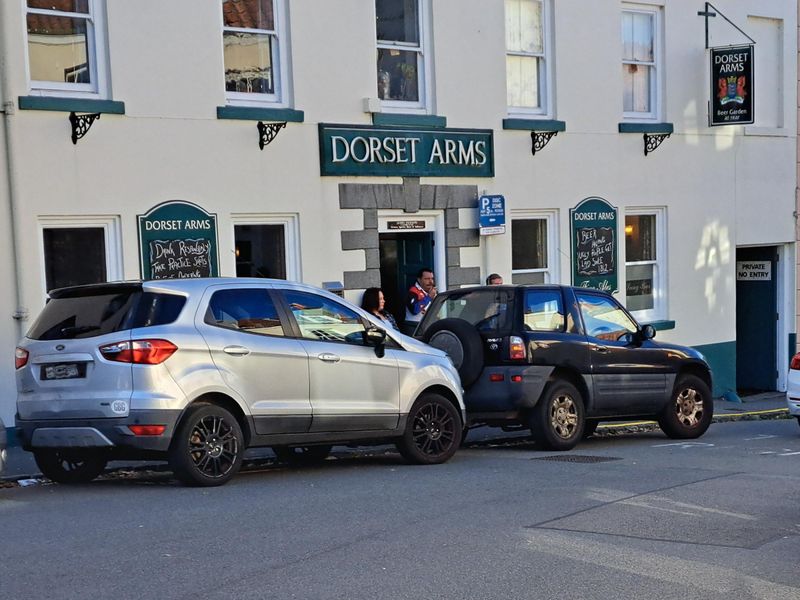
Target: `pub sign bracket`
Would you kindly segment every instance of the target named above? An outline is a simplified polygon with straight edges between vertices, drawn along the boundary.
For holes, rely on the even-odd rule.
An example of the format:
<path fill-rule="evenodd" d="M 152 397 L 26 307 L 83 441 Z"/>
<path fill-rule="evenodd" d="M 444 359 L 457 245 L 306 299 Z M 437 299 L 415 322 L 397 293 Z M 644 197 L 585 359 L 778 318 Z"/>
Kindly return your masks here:
<path fill-rule="evenodd" d="M 654 152 L 661 144 L 666 139 L 670 137 L 671 133 L 643 133 L 644 145 L 644 155 L 646 156 L 650 153 Z"/>
<path fill-rule="evenodd" d="M 697 15 L 705 18 L 705 49 L 709 49 L 709 18 L 713 18 L 719 15 L 727 22 L 748 39 L 753 44 L 757 43 L 740 28 L 723 14 L 723 13 L 709 2 L 705 2 L 705 7 L 703 11 L 698 11 Z M 712 9 L 717 12 L 714 12 L 708 9 Z"/>
<path fill-rule="evenodd" d="M 271 143 L 277 136 L 280 130 L 286 126 L 288 122 L 281 122 L 265 123 L 262 121 L 257 122 L 257 127 L 259 134 L 259 147 L 262 151 L 265 146 Z"/>
<path fill-rule="evenodd" d="M 531 131 L 532 145 L 531 152 L 535 157 L 537 151 L 541 151 L 558 132 L 556 131 L 535 131 Z"/>

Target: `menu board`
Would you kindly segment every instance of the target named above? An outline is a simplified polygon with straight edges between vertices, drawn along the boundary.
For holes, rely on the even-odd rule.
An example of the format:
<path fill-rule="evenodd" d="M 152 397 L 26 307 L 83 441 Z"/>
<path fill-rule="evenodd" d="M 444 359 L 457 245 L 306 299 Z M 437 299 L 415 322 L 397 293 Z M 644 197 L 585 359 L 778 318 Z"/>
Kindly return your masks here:
<path fill-rule="evenodd" d="M 576 266 L 578 274 L 585 277 L 604 275 L 615 272 L 614 231 L 611 227 L 581 227 L 576 229 Z"/>
<path fill-rule="evenodd" d="M 574 208 L 570 210 L 570 217 L 572 237 L 572 281 L 575 286 L 593 288 L 615 293 L 618 289 L 617 226 L 617 209 L 601 198 L 591 197 L 583 200 Z"/>
<path fill-rule="evenodd" d="M 218 260 L 216 215 L 208 213 L 196 205 L 182 201 L 170 201 L 159 205 L 150 210 L 147 214 L 139 216 L 139 227 L 141 274 L 143 279 L 163 279 L 213 277 L 218 276 Z"/>
<path fill-rule="evenodd" d="M 210 277 L 212 261 L 210 240 L 197 238 L 193 239 L 150 240 L 149 245 L 149 258 L 150 270 L 149 279 L 189 278 Z"/>

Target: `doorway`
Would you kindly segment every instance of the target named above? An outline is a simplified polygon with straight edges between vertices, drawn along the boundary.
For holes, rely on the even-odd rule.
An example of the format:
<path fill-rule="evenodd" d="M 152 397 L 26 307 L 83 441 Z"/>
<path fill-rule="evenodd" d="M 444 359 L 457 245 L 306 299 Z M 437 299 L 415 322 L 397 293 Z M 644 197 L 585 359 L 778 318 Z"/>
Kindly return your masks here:
<path fill-rule="evenodd" d="M 777 249 L 772 246 L 767 247 L 738 248 L 736 254 L 736 370 L 737 388 L 741 395 L 758 391 L 771 391 L 776 389 L 778 376 L 777 365 L 777 338 L 778 320 L 777 291 Z"/>
<path fill-rule="evenodd" d="M 394 316 L 398 323 L 402 323 L 405 319 L 405 308 L 404 303 L 407 291 L 416 280 L 418 271 L 422 268 L 434 268 L 434 232 L 398 232 L 396 233 L 380 233 L 379 238 L 380 272 L 381 284 L 386 300 L 386 309 Z"/>

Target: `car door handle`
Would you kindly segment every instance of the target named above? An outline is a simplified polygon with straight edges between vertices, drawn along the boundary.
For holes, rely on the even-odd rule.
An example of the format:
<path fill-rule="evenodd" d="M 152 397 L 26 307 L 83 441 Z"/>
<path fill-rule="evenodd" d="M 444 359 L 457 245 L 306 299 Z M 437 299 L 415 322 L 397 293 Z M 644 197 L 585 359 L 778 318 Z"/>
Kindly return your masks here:
<path fill-rule="evenodd" d="M 321 361 L 335 363 L 341 360 L 339 356 L 335 354 L 331 353 L 323 353 L 318 355 L 318 359 L 323 360 Z"/>
<path fill-rule="evenodd" d="M 599 353 L 608 353 L 609 349 L 605 346 L 603 346 L 595 345 L 594 347 L 593 345 L 593 350 Z"/>
<path fill-rule="evenodd" d="M 251 350 L 242 346 L 235 345 L 231 346 L 227 346 L 223 348 L 223 351 L 228 354 L 234 356 L 245 356 L 249 354 Z"/>

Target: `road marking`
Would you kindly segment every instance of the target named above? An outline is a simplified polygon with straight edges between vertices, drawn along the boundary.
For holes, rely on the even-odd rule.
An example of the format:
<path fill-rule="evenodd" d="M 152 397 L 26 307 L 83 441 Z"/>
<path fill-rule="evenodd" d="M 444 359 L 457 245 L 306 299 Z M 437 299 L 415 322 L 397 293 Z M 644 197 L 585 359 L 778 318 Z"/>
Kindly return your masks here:
<path fill-rule="evenodd" d="M 753 441 L 764 440 L 779 437 L 776 435 L 761 434 L 757 436 L 752 438 L 745 438 L 745 441 Z"/>
<path fill-rule="evenodd" d="M 779 456 L 789 456 L 800 455 L 800 451 L 796 451 L 798 452 L 787 452 L 779 454 Z"/>
<path fill-rule="evenodd" d="M 680 447 L 681 449 L 696 448 L 705 448 L 714 447 L 714 443 L 694 442 L 676 442 L 672 443 L 652 445 L 653 448 L 670 447 Z"/>

